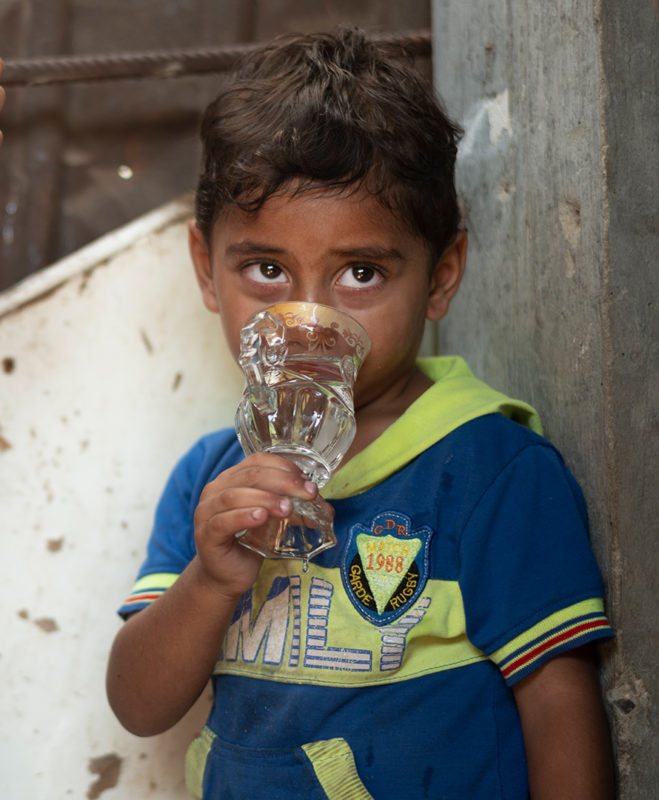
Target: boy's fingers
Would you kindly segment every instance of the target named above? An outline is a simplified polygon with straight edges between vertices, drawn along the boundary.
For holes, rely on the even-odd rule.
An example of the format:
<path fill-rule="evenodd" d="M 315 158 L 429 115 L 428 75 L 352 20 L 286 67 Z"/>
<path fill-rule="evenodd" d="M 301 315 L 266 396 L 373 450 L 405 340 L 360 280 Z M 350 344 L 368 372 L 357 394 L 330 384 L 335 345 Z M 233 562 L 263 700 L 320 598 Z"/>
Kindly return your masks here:
<path fill-rule="evenodd" d="M 195 512 L 194 521 L 196 536 L 202 538 L 198 541 L 219 537 L 218 542 L 240 530 L 257 527 L 270 518 L 282 519 L 294 513 L 293 500 L 313 501 L 322 505 L 329 516 L 334 517 L 334 508 L 319 496 L 317 485 L 308 481 L 297 466 L 283 457 L 266 453 L 258 453 L 250 456 L 235 466 L 224 471 L 204 488 Z"/>
<path fill-rule="evenodd" d="M 204 513 L 209 518 L 235 510 L 242 510 L 254 508 L 262 508 L 268 513 L 278 516 L 284 516 L 292 510 L 292 502 L 287 496 L 277 493 L 250 487 L 236 487 L 227 489 L 209 497 L 205 505 Z"/>
<path fill-rule="evenodd" d="M 259 488 L 243 487 L 236 487 L 226 489 L 216 494 L 209 494 L 198 507 L 197 524 L 201 524 L 214 518 L 232 511 L 258 508 L 262 509 L 269 515 L 280 518 L 290 515 L 294 509 L 294 505 L 290 496 L 284 492 L 267 491 Z M 303 500 L 311 500 L 322 505 L 330 515 L 334 516 L 334 508 L 320 497 L 314 498 L 308 494 Z"/>
<path fill-rule="evenodd" d="M 234 487 L 208 496 L 197 508 L 195 515 L 195 527 L 201 536 L 214 530 L 222 534 L 232 534 L 241 529 L 255 527 L 265 522 L 268 517 L 283 519 L 294 514 L 294 504 L 288 496 L 256 488 Z M 323 506 L 330 517 L 334 516 L 334 508 L 320 497 L 315 500 Z"/>
<path fill-rule="evenodd" d="M 245 458 L 237 467 L 250 466 L 269 467 L 279 469 L 291 473 L 300 473 L 299 468 L 289 459 L 277 454 L 266 452 L 257 452 Z"/>
<path fill-rule="evenodd" d="M 223 529 L 227 531 L 231 536 L 226 538 L 234 539 L 236 533 L 244 530 L 258 527 L 266 522 L 268 515 L 267 510 L 261 507 L 256 507 L 252 508 L 244 508 L 223 512 L 221 515 Z M 218 543 L 225 541 L 224 536 L 215 541 Z"/>
<path fill-rule="evenodd" d="M 277 494 L 294 496 L 303 499 L 312 499 L 318 494 L 317 486 L 311 482 L 307 480 L 299 468 L 285 458 L 271 454 L 256 454 L 221 474 L 205 488 L 202 495 L 218 492 L 224 492 L 234 488 L 243 487 L 256 488 Z"/>

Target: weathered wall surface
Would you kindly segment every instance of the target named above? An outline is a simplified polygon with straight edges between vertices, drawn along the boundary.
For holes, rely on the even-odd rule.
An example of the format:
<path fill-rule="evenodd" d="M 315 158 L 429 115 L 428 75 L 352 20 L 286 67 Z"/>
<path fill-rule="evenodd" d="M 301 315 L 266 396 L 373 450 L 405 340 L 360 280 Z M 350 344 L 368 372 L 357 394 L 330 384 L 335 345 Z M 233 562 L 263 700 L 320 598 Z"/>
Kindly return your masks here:
<path fill-rule="evenodd" d="M 459 161 L 459 184 L 470 236 L 468 271 L 461 292 L 440 332 L 441 351 L 464 353 L 477 373 L 495 386 L 532 402 L 541 412 L 548 436 L 560 447 L 583 486 L 589 503 L 594 546 L 605 576 L 610 612 L 619 637 L 603 651 L 605 687 L 617 745 L 621 798 L 642 800 L 659 795 L 656 755 L 658 678 L 656 669 L 657 609 L 657 410 L 659 353 L 657 343 L 657 196 L 659 153 L 657 138 L 657 5 L 651 0 L 629 2 L 554 0 L 548 3 L 433 0 L 434 80 L 449 109 L 466 128 Z"/>
<path fill-rule="evenodd" d="M 129 591 L 143 557 L 157 498 L 174 463 L 203 433 L 231 423 L 243 383 L 241 374 L 224 345 L 219 319 L 203 309 L 185 245 L 188 207 L 175 202 L 89 246 L 0 297 L 0 499 L 2 643 L 0 647 L 0 794 L 4 800 L 55 800 L 95 798 L 180 800 L 187 795 L 183 786 L 183 753 L 205 719 L 210 698 L 203 698 L 179 726 L 162 736 L 141 740 L 124 731 L 111 713 L 105 695 L 104 676 L 110 644 L 121 623 L 115 611 Z"/>

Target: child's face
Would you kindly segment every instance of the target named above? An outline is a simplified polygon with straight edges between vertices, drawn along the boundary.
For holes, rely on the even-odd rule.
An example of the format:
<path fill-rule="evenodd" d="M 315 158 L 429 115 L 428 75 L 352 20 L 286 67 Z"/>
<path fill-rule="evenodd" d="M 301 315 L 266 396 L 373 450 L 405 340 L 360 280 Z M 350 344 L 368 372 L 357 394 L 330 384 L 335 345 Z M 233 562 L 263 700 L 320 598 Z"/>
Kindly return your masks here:
<path fill-rule="evenodd" d="M 245 212 L 234 206 L 227 207 L 214 227 L 209 253 L 197 227 L 191 224 L 190 247 L 206 307 L 220 313 L 230 350 L 236 358 L 240 348 L 239 335 L 242 324 L 254 312 L 275 303 L 287 301 L 319 302 L 346 312 L 358 320 L 371 336 L 372 348 L 357 378 L 356 405 L 367 403 L 412 374 L 426 318 L 439 319 L 445 314 L 463 271 L 465 245 L 453 244 L 436 264 L 431 264 L 428 246 L 364 190 L 349 195 L 320 189 L 295 195 L 290 191 L 271 196 L 258 212 Z"/>

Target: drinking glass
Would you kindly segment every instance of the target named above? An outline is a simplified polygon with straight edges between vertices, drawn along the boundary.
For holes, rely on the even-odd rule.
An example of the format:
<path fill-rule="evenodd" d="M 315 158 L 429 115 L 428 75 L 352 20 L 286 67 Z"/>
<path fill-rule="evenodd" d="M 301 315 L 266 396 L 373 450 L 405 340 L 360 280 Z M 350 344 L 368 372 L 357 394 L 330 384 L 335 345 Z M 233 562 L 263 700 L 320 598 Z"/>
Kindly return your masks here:
<path fill-rule="evenodd" d="M 246 386 L 235 417 L 237 435 L 246 455 L 258 452 L 276 453 L 293 461 L 319 488 L 325 485 L 347 451 L 355 435 L 353 388 L 357 373 L 370 348 L 370 340 L 364 328 L 350 316 L 331 307 L 315 303 L 289 302 L 273 305 L 251 316 L 242 327 L 239 363 L 246 377 Z M 307 500 L 292 498 L 293 510 L 285 519 L 270 519 L 264 525 L 237 533 L 240 543 L 266 557 L 303 559 L 306 568 L 308 560 L 336 543 L 331 517 L 324 509 L 319 499 Z"/>

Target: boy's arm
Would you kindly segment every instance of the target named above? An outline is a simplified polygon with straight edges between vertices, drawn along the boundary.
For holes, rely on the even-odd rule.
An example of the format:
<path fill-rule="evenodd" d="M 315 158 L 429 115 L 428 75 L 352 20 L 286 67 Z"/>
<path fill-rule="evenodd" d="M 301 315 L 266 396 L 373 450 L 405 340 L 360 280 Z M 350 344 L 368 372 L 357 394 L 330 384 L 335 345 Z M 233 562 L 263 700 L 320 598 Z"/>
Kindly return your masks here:
<path fill-rule="evenodd" d="M 212 672 L 238 600 L 251 586 L 256 578 L 262 558 L 238 543 L 234 534 L 242 529 L 259 527 L 270 516 L 283 519 L 291 510 L 291 496 L 307 499 L 317 496 L 317 487 L 306 482 L 300 470 L 286 459 L 269 454 L 255 454 L 222 473 L 204 489 L 194 516 L 196 555 L 174 584 L 157 600 L 143 610 L 131 616 L 116 636 L 109 659 L 106 682 L 109 702 L 120 722 L 133 733 L 144 736 L 160 733 L 175 724 L 188 710 L 203 690 Z"/>
<path fill-rule="evenodd" d="M 238 598 L 222 592 L 222 587 L 207 579 L 199 560 L 195 558 L 172 586 L 156 601 L 143 610 L 132 614 L 119 631 L 113 643 L 107 670 L 106 683 L 109 702 L 119 721 L 131 732 L 140 736 L 150 736 L 167 730 L 183 716 L 202 692 L 211 674 Z"/>
<path fill-rule="evenodd" d="M 521 720 L 528 766 L 531 800 L 610 800 L 614 797 L 613 760 L 608 724 L 602 703 L 592 647 L 586 646 L 557 656 L 512 687 Z"/>

